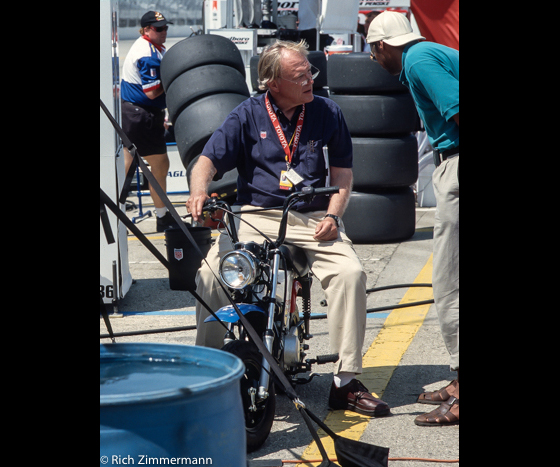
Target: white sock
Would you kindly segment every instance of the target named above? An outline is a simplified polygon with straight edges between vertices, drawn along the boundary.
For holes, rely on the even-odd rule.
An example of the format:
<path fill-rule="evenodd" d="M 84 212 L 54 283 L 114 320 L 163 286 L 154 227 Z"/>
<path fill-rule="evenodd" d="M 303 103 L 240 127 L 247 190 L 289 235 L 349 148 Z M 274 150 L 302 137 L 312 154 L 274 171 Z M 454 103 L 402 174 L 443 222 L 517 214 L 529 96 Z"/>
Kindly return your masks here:
<path fill-rule="evenodd" d="M 159 218 L 164 217 L 167 212 L 167 208 L 165 206 L 163 207 L 157 208 L 156 206 L 155 210 L 156 216 Z"/>
<path fill-rule="evenodd" d="M 355 378 L 356 374 L 355 373 L 347 372 L 341 372 L 339 373 L 334 375 L 334 382 L 336 387 L 339 388 L 348 384 L 351 380 Z"/>

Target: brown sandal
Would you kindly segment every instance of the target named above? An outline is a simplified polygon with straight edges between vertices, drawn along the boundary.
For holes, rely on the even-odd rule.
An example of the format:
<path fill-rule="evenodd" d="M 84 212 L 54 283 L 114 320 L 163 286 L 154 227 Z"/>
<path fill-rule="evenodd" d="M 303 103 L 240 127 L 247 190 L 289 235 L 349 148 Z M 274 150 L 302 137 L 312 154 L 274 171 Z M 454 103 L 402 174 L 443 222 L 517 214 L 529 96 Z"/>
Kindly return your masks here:
<path fill-rule="evenodd" d="M 428 413 L 420 415 L 414 420 L 414 423 L 419 426 L 444 426 L 459 425 L 459 399 L 452 396 L 448 401 L 444 402 L 436 409 Z"/>
<path fill-rule="evenodd" d="M 417 403 L 439 405 L 443 402 L 449 400 L 451 396 L 456 396 L 458 388 L 458 380 L 454 380 L 443 388 L 437 391 L 429 392 L 424 392 L 418 396 Z"/>

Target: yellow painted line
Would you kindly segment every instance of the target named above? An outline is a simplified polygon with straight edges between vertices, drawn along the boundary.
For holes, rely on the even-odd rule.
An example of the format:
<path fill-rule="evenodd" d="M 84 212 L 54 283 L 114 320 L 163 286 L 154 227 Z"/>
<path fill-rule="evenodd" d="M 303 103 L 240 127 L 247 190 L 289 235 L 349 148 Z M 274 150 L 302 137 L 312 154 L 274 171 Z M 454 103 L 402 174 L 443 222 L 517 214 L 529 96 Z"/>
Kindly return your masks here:
<path fill-rule="evenodd" d="M 393 310 L 388 316 L 382 328 L 363 357 L 363 373 L 358 377 L 370 391 L 378 398 L 382 398 L 385 389 L 403 356 L 423 322 L 432 304 L 427 304 Z M 339 435 L 354 440 L 359 440 L 372 418 L 349 411 L 336 410 L 330 411 L 324 421 L 326 425 Z M 401 300 L 400 304 L 433 299 L 432 288 L 414 287 L 409 288 Z M 433 255 L 431 255 L 424 267 L 414 281 L 414 283 L 431 283 L 432 277 Z M 319 428 L 318 433 L 329 458 L 336 457 L 333 439 Z M 311 459 L 320 459 L 321 455 L 314 440 L 306 449 L 302 456 L 302 460 Z M 318 466 L 320 462 L 313 463 L 304 462 L 296 465 L 305 466 Z"/>
<path fill-rule="evenodd" d="M 149 240 L 154 240 L 165 239 L 165 236 L 147 236 L 145 237 Z M 130 241 L 138 241 L 139 239 L 135 236 L 129 236 L 128 239 Z"/>
<path fill-rule="evenodd" d="M 147 236 L 145 237 L 149 240 L 158 240 L 165 239 L 165 236 L 160 236 Z M 212 230 L 211 233 L 211 237 L 215 237 L 219 236 L 219 232 L 216 230 Z M 136 236 L 132 235 L 128 237 L 129 242 L 130 241 L 138 241 L 138 239 Z"/>

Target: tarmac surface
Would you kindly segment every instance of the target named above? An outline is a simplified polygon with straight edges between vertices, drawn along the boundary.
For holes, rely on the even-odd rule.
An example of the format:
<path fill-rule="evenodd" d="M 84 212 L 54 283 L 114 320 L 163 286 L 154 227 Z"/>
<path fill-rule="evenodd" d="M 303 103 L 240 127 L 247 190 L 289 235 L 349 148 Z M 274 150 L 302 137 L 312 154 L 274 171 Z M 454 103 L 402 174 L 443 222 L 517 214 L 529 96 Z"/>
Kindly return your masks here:
<path fill-rule="evenodd" d="M 409 460 L 390 460 L 398 458 L 416 458 L 454 460 L 459 458 L 459 426 L 437 427 L 418 427 L 413 422 L 417 415 L 433 410 L 436 406 L 417 404 L 415 399 L 422 391 L 439 389 L 455 378 L 457 373 L 449 371 L 449 358 L 442 339 L 434 304 L 368 313 L 364 351 L 364 374 L 359 378 L 391 407 L 391 416 L 372 419 L 346 411 L 331 411 L 327 403 L 333 364 L 315 365 L 313 371 L 318 374 L 310 383 L 296 386 L 296 391 L 304 403 L 333 430 L 347 437 L 380 446 L 389 447 L 389 467 L 410 466 Z M 130 271 L 134 282 L 124 298 L 119 301 L 117 314 L 110 314 L 111 325 L 115 333 L 195 325 L 194 306 L 195 300 L 189 292 L 169 289 L 169 272 L 130 231 L 127 244 Z M 431 283 L 432 232 L 435 208 L 416 207 L 416 233 L 408 240 L 397 243 L 354 245 L 366 271 L 368 288 L 417 282 Z M 280 394 L 277 398 L 276 415 L 269 438 L 259 450 L 247 455 L 248 460 L 269 461 L 258 465 L 275 465 L 274 460 L 320 459 L 311 436 L 300 415 L 288 398 Z M 407 287 L 374 292 L 368 295 L 368 309 L 433 298 L 431 288 Z M 196 330 L 116 337 L 116 342 L 150 342 L 194 345 Z M 310 357 L 330 353 L 325 319 L 311 320 Z M 136 225 L 166 258 L 165 234 L 156 232 L 155 214 L 137 221 Z M 325 296 L 316 280 L 312 289 L 312 313 L 326 313 L 326 308 L 320 305 Z M 189 194 L 176 194 L 169 197 L 182 217 L 187 214 L 185 204 Z M 128 198 L 137 208 L 127 211 L 128 218 L 138 217 L 138 196 L 132 195 Z M 152 209 L 150 196 L 143 196 L 142 201 L 144 213 Z M 439 466 L 441 462 L 417 461 L 412 465 Z M 108 335 L 104 322 L 100 317 L 100 335 Z M 396 350 L 387 343 L 393 338 L 402 350 Z M 384 357 L 393 358 L 392 363 L 383 364 Z M 100 343 L 110 343 L 110 338 L 101 338 Z M 399 337 L 401 331 L 410 333 L 405 338 Z M 303 463 L 298 465 L 315 466 L 319 463 Z M 328 452 L 328 436 L 323 441 Z M 326 436 L 320 429 L 320 437 Z"/>

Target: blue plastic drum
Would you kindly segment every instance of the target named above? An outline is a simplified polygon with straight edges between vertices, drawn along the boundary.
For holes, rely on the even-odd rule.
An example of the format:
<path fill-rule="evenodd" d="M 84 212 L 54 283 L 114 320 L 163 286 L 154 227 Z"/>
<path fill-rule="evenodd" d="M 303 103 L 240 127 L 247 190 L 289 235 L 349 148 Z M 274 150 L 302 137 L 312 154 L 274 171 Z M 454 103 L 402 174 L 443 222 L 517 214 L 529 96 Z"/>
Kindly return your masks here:
<path fill-rule="evenodd" d="M 233 466 L 246 466 L 246 432 L 240 390 L 240 379 L 244 372 L 244 364 L 237 356 L 218 350 L 194 346 L 147 343 L 100 344 L 100 466 L 120 464 L 163 464 Z"/>

